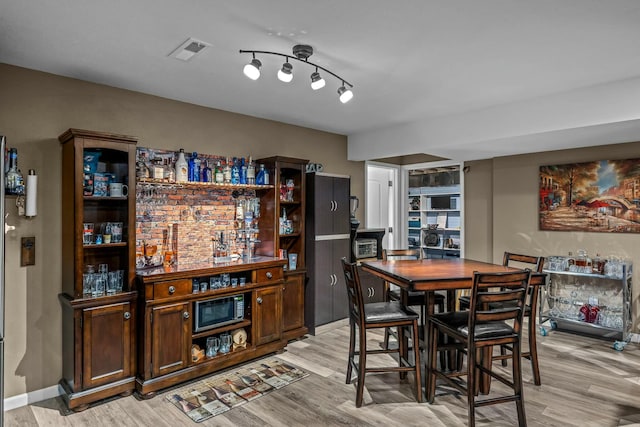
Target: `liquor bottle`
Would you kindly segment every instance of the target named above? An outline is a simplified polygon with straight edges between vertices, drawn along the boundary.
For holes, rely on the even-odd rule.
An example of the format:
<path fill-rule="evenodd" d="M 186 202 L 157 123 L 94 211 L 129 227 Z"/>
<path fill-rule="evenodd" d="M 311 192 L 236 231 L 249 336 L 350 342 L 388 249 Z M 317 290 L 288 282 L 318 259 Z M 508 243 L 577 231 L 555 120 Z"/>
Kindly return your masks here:
<path fill-rule="evenodd" d="M 239 162 L 240 164 L 240 176 L 239 183 L 242 184 L 247 184 L 247 166 L 245 163 L 245 159 L 241 158 Z"/>
<path fill-rule="evenodd" d="M 17 166 L 17 149 L 11 148 L 9 152 L 9 169 L 6 175 L 6 181 L 5 188 L 7 194 L 22 194 L 24 189 L 22 182 L 22 177 L 19 170 Z"/>
<path fill-rule="evenodd" d="M 188 162 L 188 178 L 189 182 L 200 182 L 200 171 L 199 167 L 200 165 L 199 160 L 197 157 L 197 152 L 193 152 Z"/>
<path fill-rule="evenodd" d="M 173 168 L 171 159 L 165 157 L 164 162 L 164 168 L 165 172 L 164 176 L 164 180 L 171 183 L 175 182 L 175 169 Z"/>
<path fill-rule="evenodd" d="M 176 171 L 176 182 L 187 182 L 189 177 L 188 172 L 188 165 L 185 159 L 184 150 L 181 148 L 179 151 L 178 158 L 176 161 L 175 169 Z"/>
<path fill-rule="evenodd" d="M 204 166 L 202 170 L 202 181 L 205 182 L 213 182 L 212 170 L 210 168 L 207 160 L 204 161 Z"/>
<path fill-rule="evenodd" d="M 263 185 L 265 184 L 264 180 L 264 176 L 265 172 L 264 164 L 260 164 L 259 170 L 256 176 L 256 184 L 259 185 Z"/>
<path fill-rule="evenodd" d="M 145 179 L 151 177 L 151 173 L 147 165 L 145 160 L 146 154 L 144 153 L 140 153 L 136 162 L 136 177 Z"/>
<path fill-rule="evenodd" d="M 269 173 L 267 169 L 265 167 L 264 172 L 264 185 L 269 185 L 270 181 Z"/>
<path fill-rule="evenodd" d="M 224 182 L 224 173 L 219 160 L 218 160 L 215 167 L 215 182 L 220 184 Z"/>
<path fill-rule="evenodd" d="M 152 159 L 151 164 L 152 165 L 151 169 L 152 175 L 151 177 L 155 180 L 160 180 L 160 181 L 164 180 L 165 171 L 164 170 L 162 163 L 162 159 L 156 157 L 156 158 Z"/>
<path fill-rule="evenodd" d="M 229 156 L 226 159 L 225 167 L 223 172 L 224 176 L 224 183 L 229 184 L 231 183 L 232 175 L 231 165 Z"/>
<path fill-rule="evenodd" d="M 231 183 L 234 184 L 239 184 L 240 182 L 240 176 L 239 167 L 237 161 L 237 160 L 234 156 L 233 161 L 231 168 Z"/>
<path fill-rule="evenodd" d="M 255 185 L 256 182 L 255 177 L 255 165 L 250 155 L 248 163 L 246 176 L 247 178 L 247 184 L 251 185 Z"/>

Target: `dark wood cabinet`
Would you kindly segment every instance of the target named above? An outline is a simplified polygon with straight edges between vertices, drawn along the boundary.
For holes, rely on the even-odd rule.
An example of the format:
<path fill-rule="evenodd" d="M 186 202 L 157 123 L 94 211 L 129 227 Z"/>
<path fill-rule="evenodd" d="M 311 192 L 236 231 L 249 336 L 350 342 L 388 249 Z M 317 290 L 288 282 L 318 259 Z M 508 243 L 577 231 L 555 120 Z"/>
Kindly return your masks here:
<path fill-rule="evenodd" d="M 350 228 L 349 215 L 350 181 L 349 177 L 319 173 L 309 174 L 307 181 L 309 205 L 308 208 L 313 211 L 314 215 L 313 220 L 307 232 L 319 235 L 350 234 Z"/>
<path fill-rule="evenodd" d="M 136 344 L 135 321 L 136 293 L 134 288 L 135 236 L 135 162 L 136 137 L 74 129 L 70 129 L 59 137 L 62 148 L 62 292 L 59 296 L 63 309 L 63 377 L 60 381 L 64 399 L 70 409 L 82 410 L 95 401 L 118 394 L 128 394 L 135 388 Z M 100 285 L 90 289 L 84 286 L 83 274 L 90 273 L 89 265 L 94 273 L 100 273 L 101 266 L 112 272 L 120 272 L 122 279 L 118 288 L 108 286 L 108 276 L 100 276 Z M 108 193 L 109 182 L 117 182 L 128 186 L 133 194 L 113 196 Z M 118 226 L 120 238 L 111 240 L 112 223 Z M 85 230 L 84 224 L 94 225 L 92 234 Z"/>
<path fill-rule="evenodd" d="M 306 329 L 304 323 L 304 295 L 305 273 L 299 274 L 290 274 L 286 276 L 283 291 L 283 331 L 286 339 L 298 338 L 299 334 L 299 330 L 303 329 L 306 334 Z M 294 331 L 292 337 L 290 331 Z"/>
<path fill-rule="evenodd" d="M 191 322 L 190 303 L 177 303 L 154 307 L 149 310 L 151 333 L 151 357 L 150 361 L 151 375 L 155 377 L 186 368 L 190 360 Z"/>
<path fill-rule="evenodd" d="M 348 303 L 341 262 L 342 257 L 350 258 L 350 233 L 349 208 L 350 178 L 345 176 L 316 173 L 307 175 L 307 267 L 309 282 L 305 290 L 305 323 L 310 333 L 315 334 L 315 327 L 347 317 L 347 307 Z"/>
<path fill-rule="evenodd" d="M 283 294 L 283 338 L 289 340 L 299 338 L 305 335 L 308 331 L 304 323 L 304 289 L 306 278 L 306 249 L 305 244 L 306 228 L 306 167 L 308 160 L 278 156 L 256 160 L 257 165 L 264 164 L 271 174 L 272 183 L 275 187 L 274 191 L 261 193 L 261 214 L 260 245 L 257 250 L 258 254 L 277 257 L 295 254 L 296 258 L 296 266 L 286 263 L 285 284 Z M 287 220 L 291 222 L 291 229 L 280 229 L 280 219 L 286 213 Z"/>
<path fill-rule="evenodd" d="M 118 381 L 131 376 L 135 368 L 135 356 L 132 350 L 132 333 L 135 323 L 134 311 L 135 306 L 128 302 L 123 302 L 105 306 L 91 307 L 82 309 L 83 337 L 83 387 L 87 389 Z"/>
<path fill-rule="evenodd" d="M 286 261 L 277 258 L 260 256 L 248 261 L 236 261 L 214 264 L 196 269 L 186 267 L 182 269 L 179 264 L 155 269 L 139 270 L 137 278 L 140 295 L 137 312 L 144 313 L 138 325 L 139 337 L 136 391 L 145 398 L 153 396 L 159 390 L 283 349 L 287 343 L 283 329 L 284 324 L 283 317 L 284 297 L 288 276 L 284 275 L 283 267 Z M 222 298 L 242 296 L 244 308 L 243 317 L 221 325 L 207 325 L 201 329 L 196 328 L 198 305 Z M 229 334 L 241 327 L 247 335 L 246 346 L 212 357 L 194 358 L 192 350 L 205 350 L 207 337 Z M 192 281 L 211 283 L 211 278 L 228 273 L 232 279 L 242 277 L 247 281 L 244 286 L 229 287 L 193 292 Z"/>
<path fill-rule="evenodd" d="M 255 336 L 256 345 L 260 345 L 281 339 L 283 326 L 282 315 L 282 285 L 278 285 L 255 290 L 255 301 L 256 303 L 254 311 Z"/>
<path fill-rule="evenodd" d="M 364 302 L 367 303 L 381 302 L 384 301 L 384 284 L 383 280 L 378 277 L 371 274 L 371 273 L 364 271 L 358 266 L 358 271 L 363 292 Z"/>

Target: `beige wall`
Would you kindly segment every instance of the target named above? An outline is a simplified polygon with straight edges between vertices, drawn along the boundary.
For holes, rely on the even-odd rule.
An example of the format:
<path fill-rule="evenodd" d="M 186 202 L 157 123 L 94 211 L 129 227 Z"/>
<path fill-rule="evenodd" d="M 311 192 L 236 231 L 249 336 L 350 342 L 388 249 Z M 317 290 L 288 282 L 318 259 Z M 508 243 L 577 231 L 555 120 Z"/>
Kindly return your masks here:
<path fill-rule="evenodd" d="M 0 107 L 0 134 L 7 136 L 9 146 L 18 148 L 20 170 L 35 169 L 39 175 L 38 216 L 33 219 L 18 218 L 14 198 L 7 198 L 8 223 L 17 227 L 7 235 L 6 258 L 6 295 L 5 396 L 9 397 L 55 385 L 61 379 L 61 311 L 57 296 L 61 289 L 60 247 L 61 151 L 57 137 L 70 127 L 138 136 L 140 146 L 191 151 L 228 156 L 253 156 L 257 158 L 275 155 L 304 158 L 323 164 L 326 172 L 351 175 L 351 192 L 364 201 L 363 187 L 364 173 L 362 162 L 347 161 L 347 140 L 343 136 L 193 105 L 0 64 L 0 91 L 3 101 Z M 19 251 L 20 237 L 36 236 L 36 266 L 20 267 Z"/>
<path fill-rule="evenodd" d="M 501 263 L 503 251 L 509 251 L 539 255 L 566 255 L 570 250 L 575 254 L 577 249 L 586 249 L 591 256 L 599 253 L 604 256 L 609 255 L 617 255 L 631 259 L 635 265 L 633 277 L 633 303 L 634 333 L 638 333 L 637 327 L 638 299 L 640 292 L 640 235 L 624 233 L 573 232 L 541 231 L 538 226 L 538 190 L 539 166 L 543 165 L 640 157 L 640 142 L 636 142 L 572 150 L 565 150 L 527 155 L 498 158 L 493 160 L 493 261 Z M 465 210 L 467 218 L 474 213 L 470 210 Z"/>

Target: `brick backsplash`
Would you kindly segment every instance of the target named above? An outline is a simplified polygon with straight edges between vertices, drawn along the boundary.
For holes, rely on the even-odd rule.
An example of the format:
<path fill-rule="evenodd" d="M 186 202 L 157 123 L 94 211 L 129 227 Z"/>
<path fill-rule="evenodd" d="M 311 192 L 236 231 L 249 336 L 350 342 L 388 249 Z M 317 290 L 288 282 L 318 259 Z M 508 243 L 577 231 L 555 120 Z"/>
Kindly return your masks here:
<path fill-rule="evenodd" d="M 181 265 L 198 264 L 212 261 L 213 252 L 212 239 L 215 232 L 232 230 L 234 226 L 236 203 L 231 190 L 213 189 L 208 188 L 196 189 L 178 188 L 178 186 L 161 186 L 138 183 L 136 190 L 136 252 L 142 254 L 144 243 L 158 246 L 158 254 L 162 253 L 163 238 L 170 224 L 177 225 L 174 240 L 177 245 L 177 258 Z M 250 199 L 256 196 L 254 190 L 242 190 L 235 192 L 239 199 Z"/>

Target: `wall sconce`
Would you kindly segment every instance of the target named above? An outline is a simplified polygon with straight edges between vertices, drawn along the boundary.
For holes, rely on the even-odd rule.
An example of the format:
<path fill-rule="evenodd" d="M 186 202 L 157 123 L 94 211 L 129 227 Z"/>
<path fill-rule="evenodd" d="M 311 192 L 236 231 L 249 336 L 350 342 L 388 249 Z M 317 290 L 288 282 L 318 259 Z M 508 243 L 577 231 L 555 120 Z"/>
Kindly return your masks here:
<path fill-rule="evenodd" d="M 293 80 L 293 65 L 289 63 L 289 59 L 296 60 L 316 68 L 310 76 L 311 80 L 311 87 L 314 91 L 322 88 L 327 84 L 318 71 L 321 70 L 333 76 L 342 83 L 338 90 L 339 99 L 341 103 L 347 103 L 353 98 L 352 85 L 344 79 L 327 69 L 311 62 L 307 60 L 313 53 L 313 48 L 308 45 L 295 45 L 292 50 L 293 56 L 276 52 L 252 50 L 240 50 L 239 53 L 248 53 L 252 54 L 252 59 L 249 63 L 245 65 L 243 71 L 245 75 L 252 80 L 256 80 L 260 78 L 262 64 L 260 60 L 256 58 L 256 54 L 281 56 L 287 59 L 277 73 L 278 79 L 283 82 L 288 83 Z"/>

